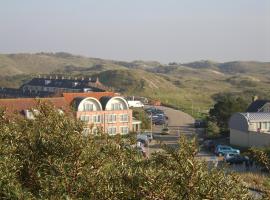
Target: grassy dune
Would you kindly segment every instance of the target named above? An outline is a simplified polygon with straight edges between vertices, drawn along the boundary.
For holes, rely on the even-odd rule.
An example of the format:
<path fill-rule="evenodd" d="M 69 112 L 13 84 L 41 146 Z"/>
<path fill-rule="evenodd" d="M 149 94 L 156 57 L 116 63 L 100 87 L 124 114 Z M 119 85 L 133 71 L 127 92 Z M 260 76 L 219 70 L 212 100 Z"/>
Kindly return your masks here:
<path fill-rule="evenodd" d="M 142 61 L 126 62 L 83 57 L 65 53 L 40 53 L 36 54 L 0 54 L 0 86 L 15 87 L 39 74 L 61 74 L 69 76 L 98 76 L 104 84 L 113 87 L 124 94 L 133 95 L 141 95 L 155 99 L 159 99 L 164 103 L 183 109 L 190 113 L 193 104 L 194 113 L 206 111 L 213 105 L 213 98 L 216 94 L 227 92 L 234 93 L 250 99 L 252 95 L 258 95 L 263 98 L 270 98 L 270 63 L 254 62 L 237 62 L 219 63 L 211 61 L 201 61 L 190 63 L 175 63 L 167 65 L 163 65 L 157 62 L 153 61 L 146 62 Z"/>

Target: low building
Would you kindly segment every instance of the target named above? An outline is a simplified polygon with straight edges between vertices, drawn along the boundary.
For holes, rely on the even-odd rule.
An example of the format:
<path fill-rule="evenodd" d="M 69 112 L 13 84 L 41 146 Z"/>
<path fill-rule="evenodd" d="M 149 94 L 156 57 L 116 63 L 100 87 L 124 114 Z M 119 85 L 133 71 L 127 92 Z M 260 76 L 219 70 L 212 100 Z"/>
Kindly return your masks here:
<path fill-rule="evenodd" d="M 109 89 L 102 84 L 101 84 L 98 78 L 93 79 L 89 78 L 66 78 L 64 77 L 58 78 L 58 76 L 54 77 L 50 76 L 48 77 L 38 78 L 34 78 L 28 82 L 22 85 L 20 89 L 23 93 L 32 93 L 36 94 L 41 93 L 54 93 L 73 92 L 103 92 Z"/>
<path fill-rule="evenodd" d="M 270 112 L 270 101 L 268 100 L 264 100 L 255 98 L 254 100 L 249 106 L 246 111 L 247 112 Z"/>
<path fill-rule="evenodd" d="M 259 112 L 255 113 L 236 113 L 232 115 L 229 121 L 230 135 L 230 144 L 245 147 L 250 147 L 254 146 L 258 147 L 269 146 L 270 144 L 270 113 L 268 112 Z"/>
<path fill-rule="evenodd" d="M 102 132 L 110 134 L 108 135 L 122 134 L 126 134 L 133 131 L 135 132 L 140 131 L 141 121 L 134 121 L 133 125 L 132 110 L 128 106 L 127 101 L 122 97 L 112 92 L 89 92 L 87 93 L 64 93 L 63 97 L 51 98 L 41 98 L 37 99 L 31 98 L 5 99 L 0 99 L 0 107 L 4 107 L 9 115 L 15 112 L 21 114 L 30 119 L 34 118 L 33 117 L 33 113 L 31 113 L 37 105 L 38 100 L 51 102 L 55 107 L 61 111 L 66 112 L 72 112 L 75 117 L 85 122 L 85 134 L 91 133 Z"/>

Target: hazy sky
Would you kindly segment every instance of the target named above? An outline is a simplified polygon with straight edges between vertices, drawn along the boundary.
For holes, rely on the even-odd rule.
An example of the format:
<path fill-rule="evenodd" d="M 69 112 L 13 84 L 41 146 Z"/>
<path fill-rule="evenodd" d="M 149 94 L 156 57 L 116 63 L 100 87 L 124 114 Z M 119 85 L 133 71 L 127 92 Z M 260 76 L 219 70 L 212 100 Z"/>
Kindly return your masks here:
<path fill-rule="evenodd" d="M 163 62 L 168 62 L 172 61 L 183 62 L 205 59 L 220 61 L 243 60 L 251 60 L 270 61 L 270 0 L 0 0 L 0 53 L 33 52 L 38 52 L 42 51 L 49 52 L 63 51 L 87 56 L 123 60 L 155 60 Z"/>

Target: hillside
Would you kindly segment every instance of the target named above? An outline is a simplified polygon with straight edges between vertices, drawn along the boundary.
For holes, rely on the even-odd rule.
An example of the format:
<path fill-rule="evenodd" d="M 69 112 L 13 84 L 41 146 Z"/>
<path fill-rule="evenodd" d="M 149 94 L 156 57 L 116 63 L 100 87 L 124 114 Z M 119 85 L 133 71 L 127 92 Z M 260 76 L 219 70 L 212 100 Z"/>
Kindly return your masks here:
<path fill-rule="evenodd" d="M 167 65 L 163 65 L 158 62 L 152 61 L 135 61 L 131 62 L 107 60 L 78 56 L 67 53 L 39 53 L 37 54 L 0 54 L 0 87 L 16 87 L 35 76 L 39 74 L 61 74 L 69 76 L 98 76 L 103 83 L 125 94 L 134 95 L 140 95 L 156 99 L 160 99 L 163 103 L 169 104 L 191 112 L 192 103 L 195 112 L 209 109 L 213 103 L 213 98 L 216 94 L 221 93 L 228 92 L 243 96 L 250 99 L 252 95 L 258 95 L 264 98 L 270 98 L 270 63 L 254 62 L 233 62 L 221 63 L 210 61 L 200 61 L 189 63 L 171 63 Z"/>

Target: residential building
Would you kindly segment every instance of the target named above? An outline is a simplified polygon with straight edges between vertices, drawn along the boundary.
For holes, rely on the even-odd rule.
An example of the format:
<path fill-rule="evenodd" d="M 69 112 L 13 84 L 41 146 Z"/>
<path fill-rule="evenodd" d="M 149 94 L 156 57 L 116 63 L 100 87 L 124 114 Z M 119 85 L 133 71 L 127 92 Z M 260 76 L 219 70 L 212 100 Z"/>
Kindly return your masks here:
<path fill-rule="evenodd" d="M 232 115 L 229 121 L 230 135 L 230 144 L 240 146 L 244 147 L 248 147 L 257 146 L 257 147 L 268 146 L 270 145 L 270 112 L 255 112 L 253 113 L 236 113 Z"/>
<path fill-rule="evenodd" d="M 45 97 L 60 96 L 62 93 L 67 92 L 75 93 L 78 92 L 101 92 L 113 90 L 110 88 L 105 86 L 100 82 L 98 78 L 71 78 L 54 76 L 45 77 L 47 76 L 41 77 L 35 78 L 24 84 L 19 88 L 0 88 L 0 98 L 25 98 L 32 97 L 30 98 L 41 97 Z"/>
<path fill-rule="evenodd" d="M 268 100 L 259 99 L 258 96 L 254 96 L 252 100 L 252 102 L 247 109 L 246 112 L 270 112 L 270 101 Z"/>
<path fill-rule="evenodd" d="M 37 100 L 43 100 L 51 102 L 55 107 L 61 111 L 66 112 L 72 112 L 75 117 L 85 122 L 85 134 L 93 133 L 102 132 L 108 133 L 109 135 L 122 134 L 126 134 L 132 131 L 136 132 L 140 130 L 141 122 L 136 120 L 133 121 L 132 114 L 132 110 L 128 106 L 127 101 L 122 97 L 115 93 L 111 92 L 90 92 L 86 93 L 63 93 L 63 97 L 51 98 L 41 98 L 37 99 L 31 98 L 5 99 L 0 99 L 0 107 L 5 107 L 8 113 L 11 114 L 15 112 L 22 114 L 29 119 L 33 119 L 33 110 L 37 104 Z"/>
<path fill-rule="evenodd" d="M 20 89 L 25 93 L 37 93 L 44 92 L 53 93 L 74 92 L 102 92 L 107 90 L 109 88 L 107 88 L 102 84 L 100 82 L 98 78 L 94 79 L 88 78 L 87 79 L 83 78 L 80 79 L 76 78 L 66 78 L 64 77 L 58 78 L 58 76 L 54 77 L 50 76 L 48 77 L 44 77 L 34 78 L 28 82 L 22 85 Z"/>

